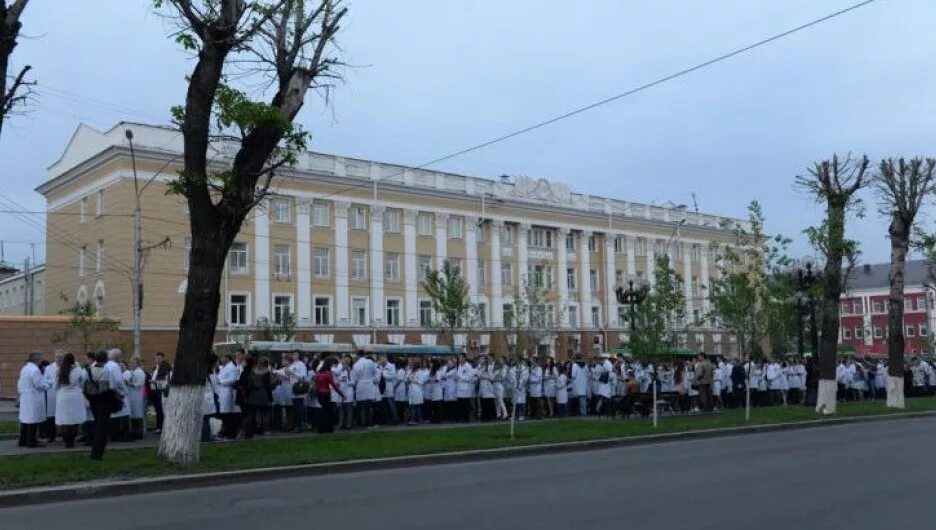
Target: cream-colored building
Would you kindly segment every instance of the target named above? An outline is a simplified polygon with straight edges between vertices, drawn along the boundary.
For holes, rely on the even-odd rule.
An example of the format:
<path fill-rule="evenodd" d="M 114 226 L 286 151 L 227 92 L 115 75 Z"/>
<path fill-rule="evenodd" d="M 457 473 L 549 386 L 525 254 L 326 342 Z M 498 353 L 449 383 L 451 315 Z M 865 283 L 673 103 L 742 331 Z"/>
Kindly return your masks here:
<path fill-rule="evenodd" d="M 554 335 L 541 345 L 545 352 L 614 348 L 627 336 L 614 289 L 630 280 L 653 282 L 652 265 L 654 252 L 670 252 L 677 272 L 683 276 L 688 316 L 700 317 L 706 313 L 705 287 L 716 272 L 709 243 L 731 237 L 722 227 L 724 218 L 669 205 L 657 206 L 577 193 L 564 184 L 520 176 L 489 179 L 311 152 L 301 156 L 296 167 L 276 177 L 273 197 L 249 216 L 229 255 L 219 315 L 219 337 L 250 333 L 259 318 L 277 319 L 287 311 L 296 316 L 300 338 L 329 342 L 432 344 L 437 335 L 425 327 L 432 310 L 420 282 L 426 271 L 452 259 L 461 266 L 483 320 L 456 340 L 481 349 L 502 347 L 504 318 L 522 281 L 533 274 L 544 282 L 557 323 Z M 145 256 L 143 330 L 175 330 L 186 290 L 188 215 L 183 198 L 166 193 L 166 183 L 180 167 L 182 144 L 180 135 L 169 128 L 122 122 L 103 132 L 81 124 L 58 161 L 48 168 L 48 180 L 37 189 L 48 200 L 46 296 L 48 310 L 54 313 L 75 299 L 94 303 L 100 313 L 126 323 L 132 322 L 130 273 L 133 261 L 134 176 L 125 130 L 133 130 L 143 217 L 143 244 L 150 245 L 168 239 L 172 246 L 153 249 Z M 731 351 L 729 336 L 699 324 L 680 337 L 687 345 L 718 353 Z M 228 164 L 236 146 L 221 144 L 209 154 L 219 170 Z"/>
<path fill-rule="evenodd" d="M 16 271 L 6 275 L 0 274 L 0 315 L 45 315 L 44 281 L 45 269 L 42 264 L 25 271 Z M 0 262 L 0 270 L 7 269 Z"/>

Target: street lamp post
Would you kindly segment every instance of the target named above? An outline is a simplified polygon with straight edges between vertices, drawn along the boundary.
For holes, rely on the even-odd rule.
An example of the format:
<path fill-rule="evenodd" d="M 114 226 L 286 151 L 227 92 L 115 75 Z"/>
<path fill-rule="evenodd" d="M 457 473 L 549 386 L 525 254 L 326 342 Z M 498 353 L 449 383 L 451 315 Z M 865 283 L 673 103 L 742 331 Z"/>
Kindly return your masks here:
<path fill-rule="evenodd" d="M 635 312 L 636 306 L 642 303 L 646 295 L 645 290 L 636 288 L 633 280 L 629 280 L 627 290 L 619 286 L 616 290 L 616 296 L 619 303 L 628 306 L 630 319 L 630 335 L 631 341 L 636 331 L 635 322 Z M 656 365 L 652 371 L 653 405 L 653 424 L 655 428 L 658 422 L 657 407 L 657 382 Z"/>

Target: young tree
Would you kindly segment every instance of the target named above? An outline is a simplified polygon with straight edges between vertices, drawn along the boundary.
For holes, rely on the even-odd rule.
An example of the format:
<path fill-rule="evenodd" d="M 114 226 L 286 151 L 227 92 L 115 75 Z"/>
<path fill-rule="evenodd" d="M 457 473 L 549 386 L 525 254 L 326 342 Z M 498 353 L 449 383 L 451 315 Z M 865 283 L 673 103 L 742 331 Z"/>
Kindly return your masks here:
<path fill-rule="evenodd" d="M 115 335 L 119 327 L 119 322 L 111 319 L 97 316 L 98 311 L 94 304 L 77 302 L 61 313 L 70 316 L 69 324 L 65 330 L 52 336 L 52 341 L 58 343 L 69 343 L 74 337 L 79 339 L 84 352 L 107 345 L 114 344 Z"/>
<path fill-rule="evenodd" d="M 267 197 L 270 184 L 277 171 L 294 163 L 299 152 L 305 149 L 307 134 L 293 122 L 309 90 L 324 90 L 337 76 L 338 59 L 334 55 L 334 38 L 347 11 L 340 0 L 154 0 L 155 7 L 167 7 L 179 27 L 174 39 L 186 49 L 195 52 L 194 65 L 189 77 L 185 105 L 172 110 L 183 137 L 184 153 L 183 169 L 169 190 L 185 197 L 189 208 L 192 245 L 183 313 L 179 323 L 179 332 L 166 426 L 162 434 L 159 452 L 169 462 L 185 465 L 198 461 L 203 387 L 207 373 L 206 356 L 213 344 L 219 306 L 221 278 L 227 253 L 247 214 Z M 231 167 L 223 171 L 209 170 L 208 151 L 211 140 L 218 137 L 237 146 Z M 267 86 L 272 93 L 267 102 L 255 101 L 226 82 L 226 67 L 237 68 L 238 79 L 255 86 Z"/>
<path fill-rule="evenodd" d="M 550 311 L 546 288 L 542 282 L 533 277 L 532 281 L 524 281 L 522 286 L 515 291 L 509 311 L 504 316 L 504 330 L 510 355 L 514 359 L 537 355 L 539 345 L 553 337 L 560 322 L 559 316 Z"/>
<path fill-rule="evenodd" d="M 742 351 L 749 352 L 757 351 L 762 340 L 772 336 L 780 340 L 791 312 L 795 312 L 787 271 L 790 261 L 785 252 L 791 240 L 780 235 L 770 238 L 763 232 L 765 221 L 760 204 L 753 200 L 748 207 L 748 224 L 734 223 L 725 226 L 734 232 L 735 238 L 734 243 L 713 246 L 716 253 L 719 276 L 709 285 L 709 296 L 712 310 L 709 317 L 717 321 L 736 336 Z"/>
<path fill-rule="evenodd" d="M 454 353 L 456 331 L 470 325 L 476 310 L 472 304 L 468 291 L 468 285 L 459 267 L 446 260 L 441 269 L 430 270 L 426 279 L 422 284 L 430 299 L 435 317 L 432 326 L 441 330 L 448 335 L 451 348 Z"/>
<path fill-rule="evenodd" d="M 856 160 L 849 156 L 842 160 L 835 154 L 832 159 L 816 162 L 807 175 L 796 176 L 795 185 L 810 195 L 816 202 L 825 204 L 825 218 L 819 227 L 810 227 L 805 230 L 810 242 L 826 258 L 822 279 L 822 297 L 820 305 L 820 345 L 818 354 L 819 378 L 816 411 L 826 414 L 835 414 L 837 401 L 836 364 L 838 342 L 840 297 L 848 278 L 848 274 L 858 255 L 857 243 L 845 238 L 846 215 L 851 212 L 861 215 L 861 202 L 858 193 L 869 184 L 868 172 L 869 160 L 865 155 Z M 843 273 L 843 261 L 847 257 L 849 261 L 850 268 Z"/>
<path fill-rule="evenodd" d="M 655 282 L 652 287 L 642 286 L 642 301 L 635 306 L 633 313 L 628 310 L 626 318 L 632 331 L 628 339 L 628 345 L 635 355 L 651 358 L 675 348 L 678 343 L 678 334 L 682 331 L 685 315 L 685 300 L 684 291 L 681 285 L 683 280 L 670 266 L 670 259 L 668 253 L 661 253 L 656 256 L 654 274 Z"/>
<path fill-rule="evenodd" d="M 872 180 L 879 202 L 881 214 L 890 218 L 888 232 L 891 243 L 891 259 L 889 275 L 890 290 L 888 312 L 888 348 L 887 407 L 904 408 L 904 350 L 905 346 L 903 326 L 904 308 L 904 273 L 906 257 L 911 243 L 910 239 L 917 215 L 924 202 L 936 189 L 934 178 L 936 171 L 936 159 L 914 158 L 908 161 L 902 158 L 881 160 L 879 170 Z"/>
<path fill-rule="evenodd" d="M 10 58 L 16 46 L 22 24 L 20 20 L 23 12 L 29 0 L 0 0 L 0 134 L 2 134 L 4 122 L 18 107 L 23 106 L 32 94 L 31 87 L 36 83 L 26 79 L 27 74 L 32 67 L 26 64 L 15 74 L 10 74 Z"/>

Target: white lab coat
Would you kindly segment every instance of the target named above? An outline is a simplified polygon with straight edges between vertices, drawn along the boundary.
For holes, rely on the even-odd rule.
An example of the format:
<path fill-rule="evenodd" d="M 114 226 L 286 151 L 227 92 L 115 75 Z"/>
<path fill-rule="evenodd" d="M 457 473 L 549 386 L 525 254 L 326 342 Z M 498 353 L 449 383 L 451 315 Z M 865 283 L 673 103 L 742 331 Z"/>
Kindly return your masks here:
<path fill-rule="evenodd" d="M 530 398 L 539 398 L 543 396 L 543 383 L 544 377 L 543 370 L 539 365 L 535 365 L 530 369 L 528 383 L 528 394 Z"/>
<path fill-rule="evenodd" d="M 354 395 L 356 401 L 375 401 L 379 396 L 377 385 L 379 377 L 376 363 L 367 357 L 360 357 L 354 364 L 351 370 L 351 381 L 354 386 Z"/>
<path fill-rule="evenodd" d="M 383 377 L 385 385 L 384 393 L 381 397 L 393 400 L 395 396 L 395 385 L 397 374 L 395 366 L 388 362 L 382 367 L 378 365 L 379 372 Z M 379 390 L 379 384 L 378 386 L 378 392 Z"/>
<path fill-rule="evenodd" d="M 59 385 L 56 394 L 56 409 L 55 424 L 62 426 L 79 425 L 88 420 L 86 402 L 83 393 L 83 385 L 87 377 L 86 371 L 80 367 L 74 365 L 69 375 L 69 381 L 67 385 Z"/>
<path fill-rule="evenodd" d="M 887 369 L 884 364 L 879 362 L 876 367 L 875 380 L 875 387 L 878 389 L 882 389 L 886 388 L 886 379 Z"/>
<path fill-rule="evenodd" d="M 456 378 L 458 371 L 456 367 L 449 368 L 445 368 L 445 373 L 443 385 L 443 401 L 453 401 L 457 400 L 458 395 L 457 391 L 458 385 Z"/>
<path fill-rule="evenodd" d="M 511 382 L 514 389 L 514 399 L 517 404 L 526 404 L 527 398 L 527 394 L 526 389 L 528 385 L 529 377 L 529 369 L 524 365 L 522 364 L 512 370 L 513 375 Z"/>
<path fill-rule="evenodd" d="M 495 399 L 504 399 L 505 395 L 505 380 L 507 375 L 506 372 L 506 366 L 503 365 L 498 368 L 494 369 L 493 376 L 493 381 L 494 395 Z"/>
<path fill-rule="evenodd" d="M 612 379 L 613 371 L 613 367 L 611 361 L 606 359 L 596 366 L 595 374 L 596 388 L 596 393 L 601 396 L 607 398 L 612 398 L 613 380 Z M 603 373 L 609 373 L 608 383 L 601 383 L 600 380 Z"/>
<path fill-rule="evenodd" d="M 217 390 L 219 396 L 220 410 L 221 414 L 237 413 L 241 411 L 235 402 L 235 388 L 238 378 L 238 368 L 233 362 L 229 362 L 220 367 L 217 378 L 219 386 Z"/>
<path fill-rule="evenodd" d="M 782 369 L 778 363 L 771 363 L 767 365 L 765 377 L 766 377 L 768 389 L 773 390 L 780 390 L 782 386 L 780 379 L 782 375 Z"/>
<path fill-rule="evenodd" d="M 556 404 L 564 404 L 568 403 L 569 399 L 568 384 L 568 379 L 565 373 L 560 373 L 556 379 Z"/>
<path fill-rule="evenodd" d="M 203 416 L 212 416 L 218 413 L 214 397 L 215 393 L 218 393 L 220 389 L 220 385 L 218 381 L 218 375 L 214 373 L 210 373 L 206 381 L 203 398 Z"/>
<path fill-rule="evenodd" d="M 108 373 L 112 389 L 118 392 L 123 399 L 123 408 L 116 413 L 112 414 L 112 418 L 128 417 L 130 413 L 130 405 L 128 397 L 128 390 L 124 382 L 123 373 L 119 365 L 116 361 L 110 360 L 104 366 Z"/>
<path fill-rule="evenodd" d="M 51 363 L 46 368 L 43 375 L 47 382 L 48 387 L 46 391 L 46 418 L 54 418 L 56 414 L 56 395 L 58 386 L 57 382 L 60 367 L 58 363 Z"/>
<path fill-rule="evenodd" d="M 45 391 L 48 387 L 48 383 L 36 363 L 28 362 L 22 367 L 19 377 L 17 387 L 20 401 L 19 410 L 19 422 L 23 424 L 34 424 L 43 423 L 46 419 L 46 396 Z"/>
<path fill-rule="evenodd" d="M 428 401 L 443 401 L 444 396 L 443 387 L 443 381 L 445 377 L 445 372 L 444 368 L 439 368 L 433 375 L 430 370 L 427 373 L 427 391 L 424 396 L 424 399 Z"/>
<path fill-rule="evenodd" d="M 345 397 L 340 403 L 354 403 L 355 398 L 353 385 L 351 381 L 351 373 L 350 369 L 342 364 L 338 369 L 336 377 L 336 381 Z M 333 392 L 333 399 L 338 394 Z"/>
<path fill-rule="evenodd" d="M 577 363 L 573 363 L 571 371 L 572 395 L 578 397 L 587 395 L 588 379 L 588 375 L 585 367 L 581 366 Z"/>
<path fill-rule="evenodd" d="M 424 402 L 423 385 L 427 382 L 429 371 L 424 369 L 420 369 L 410 373 L 408 377 L 409 385 L 408 399 L 410 405 L 422 405 Z"/>
<path fill-rule="evenodd" d="M 477 378 L 475 370 L 470 363 L 464 363 L 457 368 L 456 376 L 457 386 L 456 393 L 458 398 L 462 399 L 467 398 L 473 398 L 475 394 L 475 382 Z"/>
<path fill-rule="evenodd" d="M 546 398 L 555 398 L 557 389 L 556 388 L 557 368 L 545 368 L 543 375 L 543 393 Z"/>
<path fill-rule="evenodd" d="M 394 401 L 401 402 L 408 402 L 408 388 L 407 373 L 405 369 L 401 368 L 396 370 L 396 378 L 394 384 Z"/>
<path fill-rule="evenodd" d="M 302 362 L 297 360 L 291 363 L 286 369 L 285 373 L 288 378 L 286 383 L 288 392 L 291 399 L 304 399 L 308 396 L 305 394 L 296 394 L 293 390 L 294 384 L 302 382 L 309 383 L 309 375 L 307 366 Z"/>
<path fill-rule="evenodd" d="M 145 417 L 146 407 L 143 391 L 145 385 L 146 375 L 144 371 L 140 368 L 127 371 L 123 373 L 123 379 L 128 391 L 126 399 L 129 403 L 130 410 L 129 413 L 130 417 L 136 419 L 141 419 Z"/>
<path fill-rule="evenodd" d="M 491 399 L 495 398 L 494 383 L 494 372 L 492 366 L 488 365 L 479 368 L 477 372 L 479 383 L 479 397 L 482 399 Z"/>

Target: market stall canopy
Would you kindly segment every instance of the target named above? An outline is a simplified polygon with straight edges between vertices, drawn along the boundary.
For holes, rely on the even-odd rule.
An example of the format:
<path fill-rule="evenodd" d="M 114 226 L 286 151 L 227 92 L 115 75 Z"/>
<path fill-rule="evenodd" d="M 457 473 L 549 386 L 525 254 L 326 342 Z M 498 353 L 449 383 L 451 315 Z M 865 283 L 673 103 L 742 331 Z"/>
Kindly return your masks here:
<path fill-rule="evenodd" d="M 384 354 L 390 356 L 444 356 L 459 355 L 464 353 L 464 347 L 458 346 L 454 347 L 448 346 L 422 345 L 375 344 L 371 344 L 358 347 L 359 352 L 373 354 Z"/>
<path fill-rule="evenodd" d="M 256 352 L 260 353 L 265 352 L 276 353 L 297 352 L 310 354 L 319 353 L 333 354 L 344 353 L 352 353 L 354 349 L 351 343 L 332 343 L 298 342 L 260 341 L 253 341 L 246 343 L 240 343 L 232 342 L 214 344 L 214 351 L 219 354 L 232 353 L 241 347 L 248 352 Z"/>

